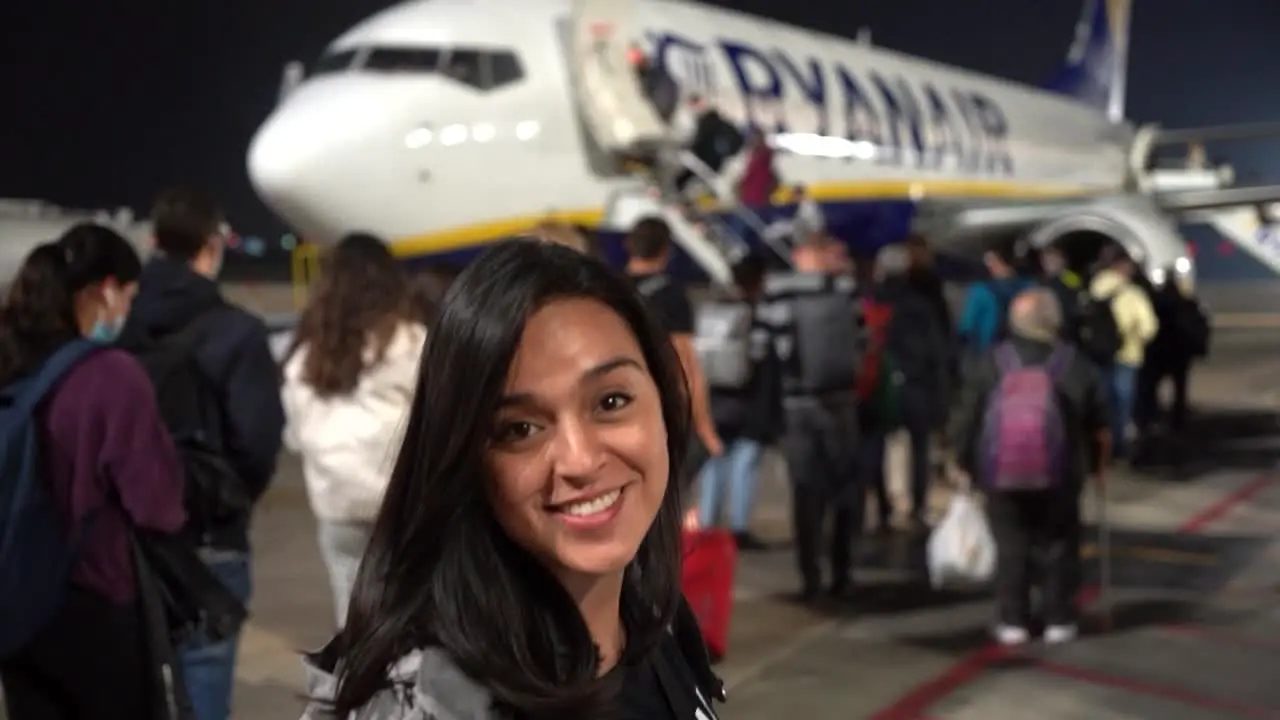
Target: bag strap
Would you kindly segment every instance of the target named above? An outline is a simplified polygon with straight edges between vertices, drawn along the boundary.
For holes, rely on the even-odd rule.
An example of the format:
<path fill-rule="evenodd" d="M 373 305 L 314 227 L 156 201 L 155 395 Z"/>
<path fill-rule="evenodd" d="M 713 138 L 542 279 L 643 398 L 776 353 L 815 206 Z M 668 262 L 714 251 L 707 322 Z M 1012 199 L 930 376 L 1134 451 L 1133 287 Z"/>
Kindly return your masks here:
<path fill-rule="evenodd" d="M 162 345 L 176 348 L 187 354 L 194 354 L 206 338 L 213 325 L 213 320 L 219 316 L 219 311 L 225 306 L 220 302 L 202 311 L 182 329 L 168 334 L 153 337 L 149 343 L 152 347 Z"/>
<path fill-rule="evenodd" d="M 82 359 L 92 352 L 102 348 L 99 343 L 83 338 L 78 338 L 61 346 L 44 361 L 34 375 L 22 385 L 20 394 L 13 395 L 6 391 L 5 394 L 21 413 L 31 413 L 55 385 Z"/>

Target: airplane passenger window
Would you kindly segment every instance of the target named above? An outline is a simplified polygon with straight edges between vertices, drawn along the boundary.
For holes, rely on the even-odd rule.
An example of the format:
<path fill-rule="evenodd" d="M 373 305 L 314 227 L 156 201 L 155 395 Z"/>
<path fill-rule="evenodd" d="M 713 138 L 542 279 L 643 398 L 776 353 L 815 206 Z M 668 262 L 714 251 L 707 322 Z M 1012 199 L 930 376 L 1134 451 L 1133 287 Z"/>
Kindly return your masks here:
<path fill-rule="evenodd" d="M 442 53 L 437 49 L 419 48 L 373 48 L 369 54 L 362 69 L 379 72 L 434 73 L 440 69 L 441 57 Z"/>
<path fill-rule="evenodd" d="M 523 72 L 519 60 L 514 53 L 505 51 L 491 53 L 490 62 L 490 72 L 491 88 L 496 88 L 519 81 L 523 78 Z"/>
<path fill-rule="evenodd" d="M 351 49 L 325 53 L 314 65 L 311 69 L 310 76 L 316 76 L 336 73 L 350 69 L 357 50 Z"/>

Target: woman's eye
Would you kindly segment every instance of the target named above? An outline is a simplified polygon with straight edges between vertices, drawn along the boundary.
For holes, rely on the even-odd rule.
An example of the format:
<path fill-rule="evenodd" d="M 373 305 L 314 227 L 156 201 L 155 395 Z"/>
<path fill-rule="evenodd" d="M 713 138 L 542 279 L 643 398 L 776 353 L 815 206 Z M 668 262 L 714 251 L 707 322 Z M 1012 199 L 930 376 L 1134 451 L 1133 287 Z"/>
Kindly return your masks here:
<path fill-rule="evenodd" d="M 601 409 L 607 412 L 613 412 L 621 409 L 629 405 L 633 401 L 630 396 L 623 393 L 611 393 L 602 398 L 600 405 Z"/>
<path fill-rule="evenodd" d="M 500 442 L 517 442 L 529 438 L 536 432 L 536 428 L 532 423 L 521 421 L 513 421 L 499 424 L 494 434 L 494 439 Z"/>

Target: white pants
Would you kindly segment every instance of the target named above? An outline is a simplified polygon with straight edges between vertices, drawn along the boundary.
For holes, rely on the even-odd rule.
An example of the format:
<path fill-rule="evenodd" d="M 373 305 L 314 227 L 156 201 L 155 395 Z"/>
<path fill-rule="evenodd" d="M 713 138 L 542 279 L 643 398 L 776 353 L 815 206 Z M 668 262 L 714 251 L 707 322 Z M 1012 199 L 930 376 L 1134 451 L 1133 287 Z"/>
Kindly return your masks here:
<path fill-rule="evenodd" d="M 371 523 L 345 522 L 317 520 L 317 533 L 319 549 L 329 575 L 337 628 L 341 629 L 345 623 L 349 601 L 361 560 L 367 546 L 373 527 Z"/>

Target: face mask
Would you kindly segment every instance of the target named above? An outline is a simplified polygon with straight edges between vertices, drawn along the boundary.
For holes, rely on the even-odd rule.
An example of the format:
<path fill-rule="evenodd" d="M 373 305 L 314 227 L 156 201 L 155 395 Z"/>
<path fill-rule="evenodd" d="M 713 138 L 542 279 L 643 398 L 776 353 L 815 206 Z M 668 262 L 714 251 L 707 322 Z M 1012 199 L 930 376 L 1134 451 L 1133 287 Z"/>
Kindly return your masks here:
<path fill-rule="evenodd" d="M 126 318 L 123 314 L 113 319 L 98 319 L 92 327 L 88 336 L 92 340 L 106 344 L 112 343 L 119 337 L 125 322 Z M 109 307 L 115 304 L 115 293 L 108 289 L 106 293 L 106 305 Z"/>
<path fill-rule="evenodd" d="M 122 316 L 112 321 L 102 320 L 97 321 L 92 328 L 89 335 L 89 339 L 102 343 L 107 344 L 113 343 L 119 336 L 123 328 L 124 322 L 124 317 Z"/>

